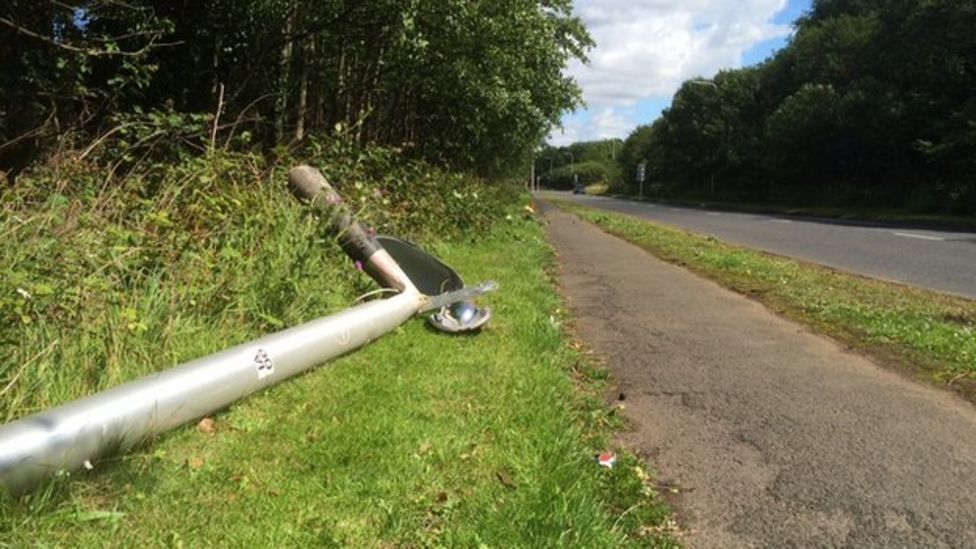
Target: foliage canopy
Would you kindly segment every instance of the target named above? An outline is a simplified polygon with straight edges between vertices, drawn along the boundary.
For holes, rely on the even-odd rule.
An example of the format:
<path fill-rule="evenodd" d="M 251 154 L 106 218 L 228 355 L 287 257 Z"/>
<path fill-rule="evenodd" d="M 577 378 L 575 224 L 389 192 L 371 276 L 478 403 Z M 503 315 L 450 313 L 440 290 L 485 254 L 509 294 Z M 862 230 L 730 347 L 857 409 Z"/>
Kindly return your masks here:
<path fill-rule="evenodd" d="M 525 156 L 566 110 L 580 104 L 578 85 L 561 73 L 570 58 L 583 58 L 591 41 L 569 0 L 375 0 L 368 2 L 337 0 L 202 0 L 182 3 L 169 0 L 6 0 L 0 12 L 0 170 L 16 174 L 32 160 L 55 147 L 74 147 L 119 126 L 118 113 L 210 113 L 220 139 L 270 146 L 304 141 L 310 133 L 341 136 L 359 143 L 392 146 L 452 168 L 498 174 Z M 206 130 L 195 137 L 203 147 L 218 140 Z"/>

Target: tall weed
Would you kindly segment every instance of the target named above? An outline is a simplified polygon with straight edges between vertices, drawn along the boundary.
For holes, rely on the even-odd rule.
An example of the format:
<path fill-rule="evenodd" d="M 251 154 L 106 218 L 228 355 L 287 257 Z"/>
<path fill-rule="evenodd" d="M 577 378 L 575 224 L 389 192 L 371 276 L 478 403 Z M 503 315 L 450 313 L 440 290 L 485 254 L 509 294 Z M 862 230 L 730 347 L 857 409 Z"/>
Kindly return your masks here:
<path fill-rule="evenodd" d="M 307 149 L 270 161 L 259 155 L 216 151 L 203 155 L 187 155 L 177 162 L 135 161 L 122 176 L 103 155 L 97 163 L 79 156 L 61 158 L 20 177 L 15 187 L 0 194 L 0 357 L 0 421 L 6 421 L 345 307 L 370 284 L 286 191 L 286 173 L 300 155 L 323 170 L 361 216 L 380 231 L 415 239 L 454 238 L 475 234 L 503 215 L 515 192 L 407 160 L 391 149 L 361 150 L 340 142 L 314 142 Z"/>

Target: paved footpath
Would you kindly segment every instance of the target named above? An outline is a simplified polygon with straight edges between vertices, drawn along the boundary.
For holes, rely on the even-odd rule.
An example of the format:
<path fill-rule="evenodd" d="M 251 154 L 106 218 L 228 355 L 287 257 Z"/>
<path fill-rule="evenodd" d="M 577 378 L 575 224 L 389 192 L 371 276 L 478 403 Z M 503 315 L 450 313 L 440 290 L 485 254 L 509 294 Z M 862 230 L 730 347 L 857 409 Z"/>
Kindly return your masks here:
<path fill-rule="evenodd" d="M 549 238 L 559 257 L 559 281 L 579 324 L 580 336 L 606 359 L 617 383 L 633 426 L 623 439 L 646 458 L 661 480 L 680 489 L 673 502 L 691 547 L 976 547 L 976 408 L 949 393 L 907 379 L 771 313 L 758 304 L 664 262 L 553 207 L 543 204 Z"/>

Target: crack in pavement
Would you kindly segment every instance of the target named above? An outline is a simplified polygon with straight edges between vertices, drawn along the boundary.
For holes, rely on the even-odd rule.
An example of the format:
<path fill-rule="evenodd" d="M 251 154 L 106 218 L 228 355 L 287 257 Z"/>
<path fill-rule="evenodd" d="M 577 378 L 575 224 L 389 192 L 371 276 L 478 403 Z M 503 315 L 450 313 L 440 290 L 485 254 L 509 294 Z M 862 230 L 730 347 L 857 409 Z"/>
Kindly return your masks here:
<path fill-rule="evenodd" d="M 650 468 L 660 473 L 657 483 L 679 489 L 669 497 L 692 547 L 976 547 L 976 409 L 952 394 L 908 380 L 770 312 L 757 303 L 662 261 L 565 213 L 543 204 L 549 238 L 558 255 L 558 281 L 576 318 L 579 334 L 604 360 L 618 385 L 610 396 L 626 393 L 625 416 L 631 429 L 620 434 L 622 441 L 650 460 Z"/>

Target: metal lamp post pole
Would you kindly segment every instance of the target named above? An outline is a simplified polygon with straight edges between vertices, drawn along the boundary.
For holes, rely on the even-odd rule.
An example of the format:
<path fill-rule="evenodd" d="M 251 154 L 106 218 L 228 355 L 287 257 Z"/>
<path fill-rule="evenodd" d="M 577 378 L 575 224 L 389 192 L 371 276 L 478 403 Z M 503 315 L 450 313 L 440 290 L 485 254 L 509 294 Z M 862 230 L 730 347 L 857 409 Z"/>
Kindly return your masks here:
<path fill-rule="evenodd" d="M 578 181 L 578 176 L 574 168 L 573 173 L 573 191 L 575 192 Z M 570 159 L 570 166 L 573 166 L 575 163 L 575 157 L 571 151 L 567 151 L 564 155 L 568 155 Z"/>
<path fill-rule="evenodd" d="M 709 195 L 714 201 L 715 193 L 715 164 L 717 160 L 717 154 L 713 152 L 710 164 L 711 164 L 712 168 L 709 187 Z M 687 81 L 691 84 L 701 86 L 711 87 L 716 93 L 720 90 L 718 85 L 713 80 L 697 78 L 697 79 Z M 723 133 L 724 131 L 724 123 L 723 125 Z"/>
<path fill-rule="evenodd" d="M 643 200 L 643 186 L 646 174 L 646 161 L 642 161 L 642 162 L 638 164 L 637 171 L 637 178 L 639 185 L 639 200 Z"/>

